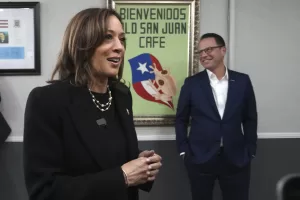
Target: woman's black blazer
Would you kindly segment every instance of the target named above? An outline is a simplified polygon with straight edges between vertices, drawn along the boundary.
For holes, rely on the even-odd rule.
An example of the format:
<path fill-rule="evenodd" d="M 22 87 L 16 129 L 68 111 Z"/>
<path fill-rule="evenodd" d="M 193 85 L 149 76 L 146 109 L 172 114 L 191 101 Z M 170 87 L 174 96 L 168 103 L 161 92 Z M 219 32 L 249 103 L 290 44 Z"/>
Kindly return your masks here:
<path fill-rule="evenodd" d="M 26 186 L 29 194 L 30 200 L 128 200 L 128 192 L 134 200 L 138 199 L 138 188 L 148 191 L 152 188 L 152 182 L 128 189 L 126 187 L 122 171 L 120 167 L 109 168 L 113 158 L 107 150 L 113 148 L 113 144 L 106 142 L 106 135 L 104 134 L 99 137 L 95 137 L 95 134 L 101 134 L 101 128 L 96 122 L 98 114 L 95 105 L 91 103 L 91 97 L 86 87 L 76 87 L 68 81 L 61 81 L 46 86 L 34 88 L 30 93 L 26 104 L 24 130 L 24 169 Z M 119 82 L 111 88 L 112 94 L 116 104 L 115 107 L 120 117 L 123 130 L 125 130 L 128 147 L 128 161 L 137 158 L 139 153 L 137 137 L 133 121 L 132 108 L 132 98 L 129 88 Z"/>

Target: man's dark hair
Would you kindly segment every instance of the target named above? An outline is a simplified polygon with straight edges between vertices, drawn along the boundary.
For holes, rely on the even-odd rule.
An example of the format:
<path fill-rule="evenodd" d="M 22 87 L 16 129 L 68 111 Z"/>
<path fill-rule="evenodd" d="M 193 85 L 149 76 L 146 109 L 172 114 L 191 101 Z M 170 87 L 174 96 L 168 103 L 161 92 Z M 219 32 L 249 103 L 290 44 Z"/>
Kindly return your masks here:
<path fill-rule="evenodd" d="M 215 33 L 205 33 L 207 34 L 203 34 L 200 39 L 200 41 L 207 38 L 214 38 L 216 42 L 217 45 L 222 46 L 226 46 L 225 43 L 224 39 L 219 35 Z"/>

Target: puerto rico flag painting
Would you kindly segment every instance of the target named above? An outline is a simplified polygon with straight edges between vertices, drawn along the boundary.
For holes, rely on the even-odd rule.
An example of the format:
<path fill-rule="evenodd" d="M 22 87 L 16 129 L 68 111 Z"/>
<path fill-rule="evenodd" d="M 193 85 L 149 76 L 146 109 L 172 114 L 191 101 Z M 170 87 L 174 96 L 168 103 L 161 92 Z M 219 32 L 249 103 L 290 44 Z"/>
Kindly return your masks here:
<path fill-rule="evenodd" d="M 199 34 L 200 24 L 200 8 L 200 0 L 181 1 L 177 0 L 171 2 L 164 0 L 138 1 L 116 0 L 107 0 L 108 7 L 116 10 L 120 15 L 126 39 L 126 50 L 124 60 L 123 78 L 125 82 L 130 88 L 133 104 L 132 110 L 135 126 L 172 126 L 174 125 L 177 106 L 181 88 L 186 78 L 198 71 L 198 57 L 196 52 L 198 44 L 197 38 Z"/>
<path fill-rule="evenodd" d="M 158 103 L 163 104 L 174 110 L 173 98 L 176 94 L 177 89 L 176 86 L 176 82 L 173 76 L 171 75 L 169 70 L 163 69 L 158 60 L 152 55 L 148 53 L 144 53 L 137 56 L 129 60 L 131 68 L 132 74 L 132 84 L 135 91 L 139 96 L 146 100 Z"/>

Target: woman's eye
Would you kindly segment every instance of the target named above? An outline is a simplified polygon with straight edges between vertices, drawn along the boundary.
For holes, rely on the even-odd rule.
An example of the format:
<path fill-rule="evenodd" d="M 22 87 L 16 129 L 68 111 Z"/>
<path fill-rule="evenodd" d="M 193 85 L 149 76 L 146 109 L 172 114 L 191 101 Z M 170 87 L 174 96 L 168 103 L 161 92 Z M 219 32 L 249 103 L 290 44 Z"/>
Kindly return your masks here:
<path fill-rule="evenodd" d="M 126 38 L 120 38 L 120 41 L 124 43 L 126 42 Z"/>
<path fill-rule="evenodd" d="M 106 36 L 105 34 L 105 39 L 108 39 L 109 40 L 113 38 L 111 34 L 107 34 Z"/>

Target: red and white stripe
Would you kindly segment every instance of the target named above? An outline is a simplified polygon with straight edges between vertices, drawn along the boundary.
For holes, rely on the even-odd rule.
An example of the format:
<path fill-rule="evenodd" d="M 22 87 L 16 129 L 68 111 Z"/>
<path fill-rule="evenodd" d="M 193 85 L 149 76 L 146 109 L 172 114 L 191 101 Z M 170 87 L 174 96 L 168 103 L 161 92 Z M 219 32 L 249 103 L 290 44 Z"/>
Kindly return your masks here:
<path fill-rule="evenodd" d="M 8 20 L 0 20 L 0 28 L 8 28 Z"/>

